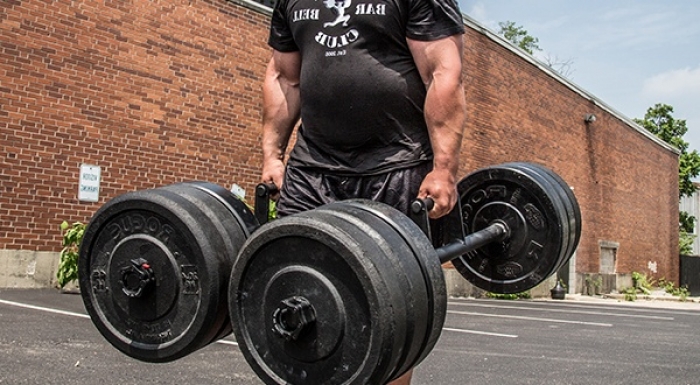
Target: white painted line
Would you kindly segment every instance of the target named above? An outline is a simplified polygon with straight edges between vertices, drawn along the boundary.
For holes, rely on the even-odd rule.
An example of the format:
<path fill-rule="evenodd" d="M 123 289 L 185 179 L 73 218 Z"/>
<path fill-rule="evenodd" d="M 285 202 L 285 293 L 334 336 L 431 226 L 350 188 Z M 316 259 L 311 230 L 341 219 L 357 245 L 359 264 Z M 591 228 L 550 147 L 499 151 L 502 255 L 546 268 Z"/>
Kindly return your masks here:
<path fill-rule="evenodd" d="M 65 315 L 82 318 L 90 318 L 88 315 L 84 314 L 66 311 L 55 309 L 37 306 L 31 305 L 15 302 L 3 300 L 0 300 L 0 304 L 4 304 L 12 306 L 42 311 L 56 314 Z"/>
<path fill-rule="evenodd" d="M 574 324 L 591 326 L 608 327 L 612 327 L 614 324 L 606 323 L 589 322 L 579 321 L 574 321 L 554 319 L 533 317 L 522 316 L 506 315 L 497 315 L 484 313 L 470 312 L 454 311 L 448 310 L 447 313 L 451 314 L 466 315 L 486 317 L 503 318 L 524 320 L 542 322 Z"/>
<path fill-rule="evenodd" d="M 487 332 L 471 330 L 464 329 L 448 328 L 444 328 L 441 330 L 446 331 L 457 332 L 462 333 L 473 334 L 491 336 L 499 337 L 512 338 L 518 338 L 518 335 L 506 334 Z"/>
<path fill-rule="evenodd" d="M 601 312 L 576 310 L 560 309 L 520 306 L 496 305 L 491 305 L 471 303 L 453 303 L 453 305 L 460 306 L 491 308 L 506 309 L 529 310 L 558 313 L 592 315 L 596 315 L 616 317 L 621 317 L 638 318 L 669 321 L 674 321 L 673 317 L 647 315 L 615 313 Z"/>
<path fill-rule="evenodd" d="M 606 305 L 597 305 L 593 304 L 589 305 L 580 305 L 567 302 L 553 304 L 554 306 L 578 308 L 591 309 L 610 309 L 612 308 L 619 311 L 625 311 L 643 313 L 650 313 L 654 314 L 658 313 L 665 314 L 681 315 L 696 316 L 700 316 L 700 311 L 694 311 L 691 309 L 686 309 L 667 307 L 651 308 L 653 307 L 644 307 L 645 303 L 641 300 L 638 302 L 627 303 L 623 302 Z M 541 303 L 553 303 L 550 301 L 544 301 Z M 697 309 L 700 310 L 700 305 Z M 650 306 L 653 304 L 647 304 Z"/>
<path fill-rule="evenodd" d="M 90 319 L 89 315 L 61 310 L 43 307 L 20 303 L 18 302 L 8 301 L 0 299 L 0 304 L 1 304 L 35 310 L 51 313 L 81 318 L 85 318 Z M 227 340 L 222 339 L 215 342 L 221 344 L 238 346 L 238 342 Z"/>

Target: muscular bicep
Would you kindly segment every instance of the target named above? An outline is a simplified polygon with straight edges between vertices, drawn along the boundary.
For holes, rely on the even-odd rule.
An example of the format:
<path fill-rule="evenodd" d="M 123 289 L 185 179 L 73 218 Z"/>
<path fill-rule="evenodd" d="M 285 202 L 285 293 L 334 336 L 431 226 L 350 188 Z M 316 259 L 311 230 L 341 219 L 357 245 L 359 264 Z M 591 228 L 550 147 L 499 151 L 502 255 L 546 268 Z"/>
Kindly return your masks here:
<path fill-rule="evenodd" d="M 300 78 L 301 62 L 300 54 L 298 51 L 290 52 L 284 52 L 273 50 L 273 53 L 268 65 L 266 73 L 266 82 L 280 82 L 289 84 L 291 86 L 298 86 Z"/>
<path fill-rule="evenodd" d="M 278 130 L 288 130 L 298 117 L 300 106 L 300 93 L 299 89 L 301 60 L 299 52 L 283 52 L 274 50 L 271 58 L 268 64 L 263 86 L 263 93 L 264 125 L 270 123 Z"/>

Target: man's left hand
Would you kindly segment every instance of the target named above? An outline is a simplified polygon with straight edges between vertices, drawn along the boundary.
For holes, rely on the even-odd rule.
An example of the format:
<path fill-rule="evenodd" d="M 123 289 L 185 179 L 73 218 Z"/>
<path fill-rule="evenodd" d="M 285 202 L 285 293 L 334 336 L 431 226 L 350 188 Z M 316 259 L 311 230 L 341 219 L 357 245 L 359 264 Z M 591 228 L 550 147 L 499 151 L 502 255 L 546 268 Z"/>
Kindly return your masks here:
<path fill-rule="evenodd" d="M 435 219 L 443 216 L 449 213 L 457 202 L 458 197 L 455 178 L 451 172 L 444 170 L 434 170 L 425 176 L 419 190 L 418 198 L 423 198 L 430 197 L 434 202 L 433 208 L 429 213 L 429 217 Z"/>

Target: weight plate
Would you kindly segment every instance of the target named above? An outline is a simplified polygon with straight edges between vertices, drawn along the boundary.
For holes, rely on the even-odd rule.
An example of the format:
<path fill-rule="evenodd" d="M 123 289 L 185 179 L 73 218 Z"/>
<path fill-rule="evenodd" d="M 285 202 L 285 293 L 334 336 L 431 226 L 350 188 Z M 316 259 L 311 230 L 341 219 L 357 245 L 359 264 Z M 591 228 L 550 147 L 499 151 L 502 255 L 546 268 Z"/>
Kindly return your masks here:
<path fill-rule="evenodd" d="M 564 181 L 562 177 L 549 168 L 539 165 L 535 165 L 531 163 L 525 163 L 530 166 L 538 166 L 539 170 L 549 175 L 554 182 L 560 186 L 562 192 L 565 194 L 566 198 L 564 201 L 567 205 L 571 205 L 570 211 L 573 215 L 570 218 L 570 228 L 572 232 L 571 251 L 566 261 L 563 261 L 562 266 L 564 265 L 577 249 L 580 240 L 582 228 L 582 217 L 579 204 L 572 188 Z"/>
<path fill-rule="evenodd" d="M 345 200 L 343 204 L 356 206 L 371 213 L 393 227 L 410 249 L 410 253 L 404 255 L 413 256 L 417 263 L 427 291 L 428 302 L 425 339 L 421 340 L 416 339 L 413 343 L 420 353 L 413 361 L 408 361 L 411 367 L 415 367 L 430 353 L 440 337 L 446 316 L 447 300 L 446 285 L 441 265 L 431 242 L 424 233 L 409 217 L 385 204 L 367 200 Z"/>
<path fill-rule="evenodd" d="M 409 260 L 404 261 L 411 251 L 393 228 L 370 212 L 342 202 L 336 202 L 314 210 L 314 215 L 341 228 L 364 246 L 363 257 L 367 256 L 374 265 L 382 280 L 389 290 L 391 297 L 392 315 L 387 321 L 394 325 L 393 335 L 394 341 L 386 382 L 401 375 L 411 368 L 410 362 L 414 360 L 418 347 L 413 347 L 414 339 L 423 340 L 426 331 L 427 305 L 427 291 L 419 268 L 415 263 L 411 266 L 414 270 L 408 273 L 406 264 Z M 371 252 L 371 248 L 376 248 L 378 252 Z M 384 322 L 378 327 L 387 327 Z"/>
<path fill-rule="evenodd" d="M 405 344 L 405 328 L 393 321 L 395 315 L 406 312 L 399 300 L 398 283 L 386 281 L 387 261 L 377 263 L 373 258 L 383 253 L 381 247 L 369 240 L 366 230 L 336 215 L 311 210 L 306 212 L 281 218 L 263 225 L 245 243 L 232 271 L 229 293 L 229 307 L 235 335 L 244 356 L 255 372 L 266 384 L 385 384 L 394 369 L 397 347 Z M 280 314 L 313 313 L 315 320 L 298 328 L 299 322 L 282 322 Z M 308 302 L 310 309 L 290 304 Z M 289 310 L 298 307 L 304 310 Z"/>
<path fill-rule="evenodd" d="M 254 214 L 249 207 L 229 190 L 213 183 L 201 181 L 186 182 L 186 184 L 202 190 L 210 194 L 218 200 L 223 206 L 227 208 L 228 212 L 236 218 L 236 223 L 240 226 L 243 231 L 245 238 L 249 237 L 260 225 Z"/>
<path fill-rule="evenodd" d="M 458 184 L 465 229 L 468 234 L 482 229 L 496 221 L 502 221 L 511 229 L 510 237 L 502 242 L 495 242 L 452 260 L 453 265 L 471 283 L 487 291 L 499 293 L 518 293 L 534 287 L 548 277 L 559 262 L 560 257 L 567 246 L 563 231 L 564 225 L 559 207 L 547 189 L 527 171 L 495 166 L 479 170 L 462 179 Z"/>
<path fill-rule="evenodd" d="M 394 315 L 393 322 L 398 325 L 405 328 L 405 335 L 397 349 L 396 362 L 391 364 L 395 369 L 389 378 L 396 378 L 413 367 L 417 359 L 422 352 L 422 343 L 426 338 L 426 334 L 428 330 L 428 320 L 432 318 L 431 309 L 432 298 L 428 298 L 428 292 L 422 272 L 423 268 L 418 264 L 418 258 L 412 255 L 413 251 L 392 225 L 378 216 L 378 212 L 366 208 L 362 202 L 337 202 L 319 208 L 316 212 L 323 212 L 343 219 L 354 224 L 368 236 L 368 241 L 376 244 L 382 250 L 381 254 L 370 256 L 385 280 L 399 284 L 396 302 L 400 304 L 403 311 Z"/>
<path fill-rule="evenodd" d="M 226 247 L 216 219 L 212 214 L 215 208 L 199 207 L 191 200 L 165 188 L 128 193 L 113 199 L 98 210 L 86 229 L 79 256 L 79 281 L 84 304 L 93 322 L 104 337 L 118 349 L 131 357 L 150 362 L 163 362 L 175 360 L 211 342 L 224 328 L 226 309 L 219 304 L 225 303 L 227 284 Z"/>
<path fill-rule="evenodd" d="M 223 296 L 227 299 L 228 283 L 230 272 L 241 247 L 249 235 L 252 229 L 256 228 L 257 221 L 251 211 L 237 198 L 228 190 L 212 183 L 204 182 L 187 182 L 166 186 L 161 188 L 175 193 L 186 198 L 201 210 L 211 220 L 213 225 L 209 231 L 218 233 L 222 239 L 224 247 L 218 255 L 224 258 L 221 262 L 219 281 L 226 283 L 221 287 L 225 289 Z M 220 325 L 219 330 L 213 338 L 212 342 L 229 335 L 232 331 L 227 301 L 220 301 L 218 305 L 217 319 L 212 322 L 212 327 Z"/>
<path fill-rule="evenodd" d="M 570 253 L 573 236 L 573 229 L 569 225 L 573 216 L 571 205 L 566 202 L 567 196 L 561 191 L 561 187 L 546 173 L 538 165 L 522 162 L 520 163 L 509 163 L 500 165 L 499 167 L 510 168 L 524 172 L 528 174 L 547 191 L 554 205 L 559 216 L 562 227 L 561 231 L 562 237 L 562 243 L 561 252 L 557 259 L 557 263 L 553 266 L 552 270 L 547 277 L 557 272 L 563 261 L 567 260 Z"/>

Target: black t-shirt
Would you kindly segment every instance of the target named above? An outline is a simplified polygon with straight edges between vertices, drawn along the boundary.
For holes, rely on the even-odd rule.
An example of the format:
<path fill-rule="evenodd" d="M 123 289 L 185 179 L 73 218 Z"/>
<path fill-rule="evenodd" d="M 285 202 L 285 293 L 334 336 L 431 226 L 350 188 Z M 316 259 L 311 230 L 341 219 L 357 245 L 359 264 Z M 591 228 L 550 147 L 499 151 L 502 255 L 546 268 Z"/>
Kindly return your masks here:
<path fill-rule="evenodd" d="M 463 22 L 455 0 L 279 0 L 273 12 L 269 41 L 270 47 L 283 52 L 299 51 L 302 59 L 300 84 L 302 125 L 288 164 L 300 167 L 316 167 L 339 173 L 372 174 L 410 166 L 433 158 L 423 111 L 426 90 L 407 45 L 406 38 L 428 41 L 463 33 Z"/>

